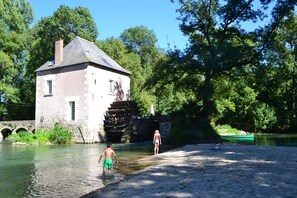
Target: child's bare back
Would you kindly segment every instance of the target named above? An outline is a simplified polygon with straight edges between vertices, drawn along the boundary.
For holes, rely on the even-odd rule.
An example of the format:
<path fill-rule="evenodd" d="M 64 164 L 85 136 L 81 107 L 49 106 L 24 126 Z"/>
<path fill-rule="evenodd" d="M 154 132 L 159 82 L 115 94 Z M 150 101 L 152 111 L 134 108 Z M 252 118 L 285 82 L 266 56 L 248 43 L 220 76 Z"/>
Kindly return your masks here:
<path fill-rule="evenodd" d="M 111 159 L 113 155 L 116 156 L 114 150 L 111 148 L 106 148 L 104 152 L 103 153 L 104 157 L 106 158 L 110 158 Z"/>

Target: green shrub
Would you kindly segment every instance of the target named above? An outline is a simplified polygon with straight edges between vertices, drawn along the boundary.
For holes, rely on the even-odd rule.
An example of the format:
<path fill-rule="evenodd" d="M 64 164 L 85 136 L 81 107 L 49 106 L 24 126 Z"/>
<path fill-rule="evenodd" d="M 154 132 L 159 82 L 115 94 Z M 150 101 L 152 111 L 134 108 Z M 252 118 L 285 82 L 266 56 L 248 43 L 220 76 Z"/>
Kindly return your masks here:
<path fill-rule="evenodd" d="M 240 130 L 239 130 L 235 128 L 233 128 L 229 125 L 219 125 L 215 127 L 215 129 L 217 132 L 217 133 L 221 135 L 222 134 L 231 134 L 238 135 L 240 134 Z"/>
<path fill-rule="evenodd" d="M 19 132 L 16 134 L 12 134 L 7 137 L 8 140 L 15 142 L 23 142 L 29 144 L 46 144 L 47 142 L 51 142 L 55 144 L 65 144 L 71 142 L 72 138 L 72 133 L 71 131 L 64 128 L 59 125 L 56 125 L 53 130 L 52 130 L 48 132 L 43 129 L 40 129 L 34 134 L 24 131 Z"/>
<path fill-rule="evenodd" d="M 53 130 L 50 131 L 49 138 L 50 141 L 55 144 L 63 144 L 70 143 L 72 140 L 72 132 L 70 130 L 63 128 L 60 124 L 56 124 Z"/>
<path fill-rule="evenodd" d="M 31 144 L 37 141 L 35 136 L 31 133 L 24 131 L 22 131 L 18 133 L 19 136 L 19 140 L 22 142 L 29 143 Z"/>
<path fill-rule="evenodd" d="M 8 140 L 10 140 L 14 142 L 22 142 L 26 143 L 31 144 L 35 143 L 37 141 L 33 134 L 29 132 L 25 131 L 21 131 L 15 134 L 12 134 L 8 136 Z"/>
<path fill-rule="evenodd" d="M 49 142 L 50 133 L 44 130 L 38 130 L 36 134 L 34 134 L 34 135 L 38 141 L 39 144 L 45 144 Z"/>

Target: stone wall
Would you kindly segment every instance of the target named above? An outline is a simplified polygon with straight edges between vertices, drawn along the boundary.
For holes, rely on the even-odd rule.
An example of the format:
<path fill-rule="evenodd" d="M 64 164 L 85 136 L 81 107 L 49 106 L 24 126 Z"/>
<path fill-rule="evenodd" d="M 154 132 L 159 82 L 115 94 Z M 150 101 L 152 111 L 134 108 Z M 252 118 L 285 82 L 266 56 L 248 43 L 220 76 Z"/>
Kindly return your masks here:
<path fill-rule="evenodd" d="M 20 131 L 27 131 L 31 133 L 35 133 L 35 120 L 26 120 L 24 121 L 1 121 L 0 124 L 0 140 L 1 140 L 5 139 L 8 135 L 19 132 Z"/>

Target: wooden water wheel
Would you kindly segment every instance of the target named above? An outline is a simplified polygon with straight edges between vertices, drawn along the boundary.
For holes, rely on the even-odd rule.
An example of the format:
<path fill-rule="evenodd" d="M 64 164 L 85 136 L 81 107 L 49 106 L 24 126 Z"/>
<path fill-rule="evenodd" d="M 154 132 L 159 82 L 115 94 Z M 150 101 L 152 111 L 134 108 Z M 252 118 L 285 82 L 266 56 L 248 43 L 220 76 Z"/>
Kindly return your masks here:
<path fill-rule="evenodd" d="M 104 125 L 105 133 L 106 131 L 108 141 L 120 141 L 120 139 L 125 131 L 125 129 L 129 126 L 131 119 L 133 119 L 139 116 L 139 110 L 137 104 L 133 101 L 119 101 L 117 102 L 113 102 L 106 112 L 105 116 Z"/>

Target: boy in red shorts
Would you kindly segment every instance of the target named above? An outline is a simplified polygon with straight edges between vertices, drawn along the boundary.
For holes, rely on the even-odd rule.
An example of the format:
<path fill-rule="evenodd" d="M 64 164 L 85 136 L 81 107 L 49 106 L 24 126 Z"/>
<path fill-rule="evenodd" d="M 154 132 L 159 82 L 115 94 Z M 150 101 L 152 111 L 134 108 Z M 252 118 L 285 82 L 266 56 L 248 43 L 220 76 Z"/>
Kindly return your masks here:
<path fill-rule="evenodd" d="M 112 160 L 113 155 L 114 156 L 116 160 L 116 163 L 118 163 L 118 159 L 115 152 L 112 148 L 112 144 L 113 143 L 109 142 L 107 143 L 107 147 L 100 156 L 100 157 L 98 161 L 99 164 L 101 160 L 104 155 L 103 171 L 103 176 L 106 176 L 107 172 L 109 172 L 109 174 L 113 164 Z"/>

